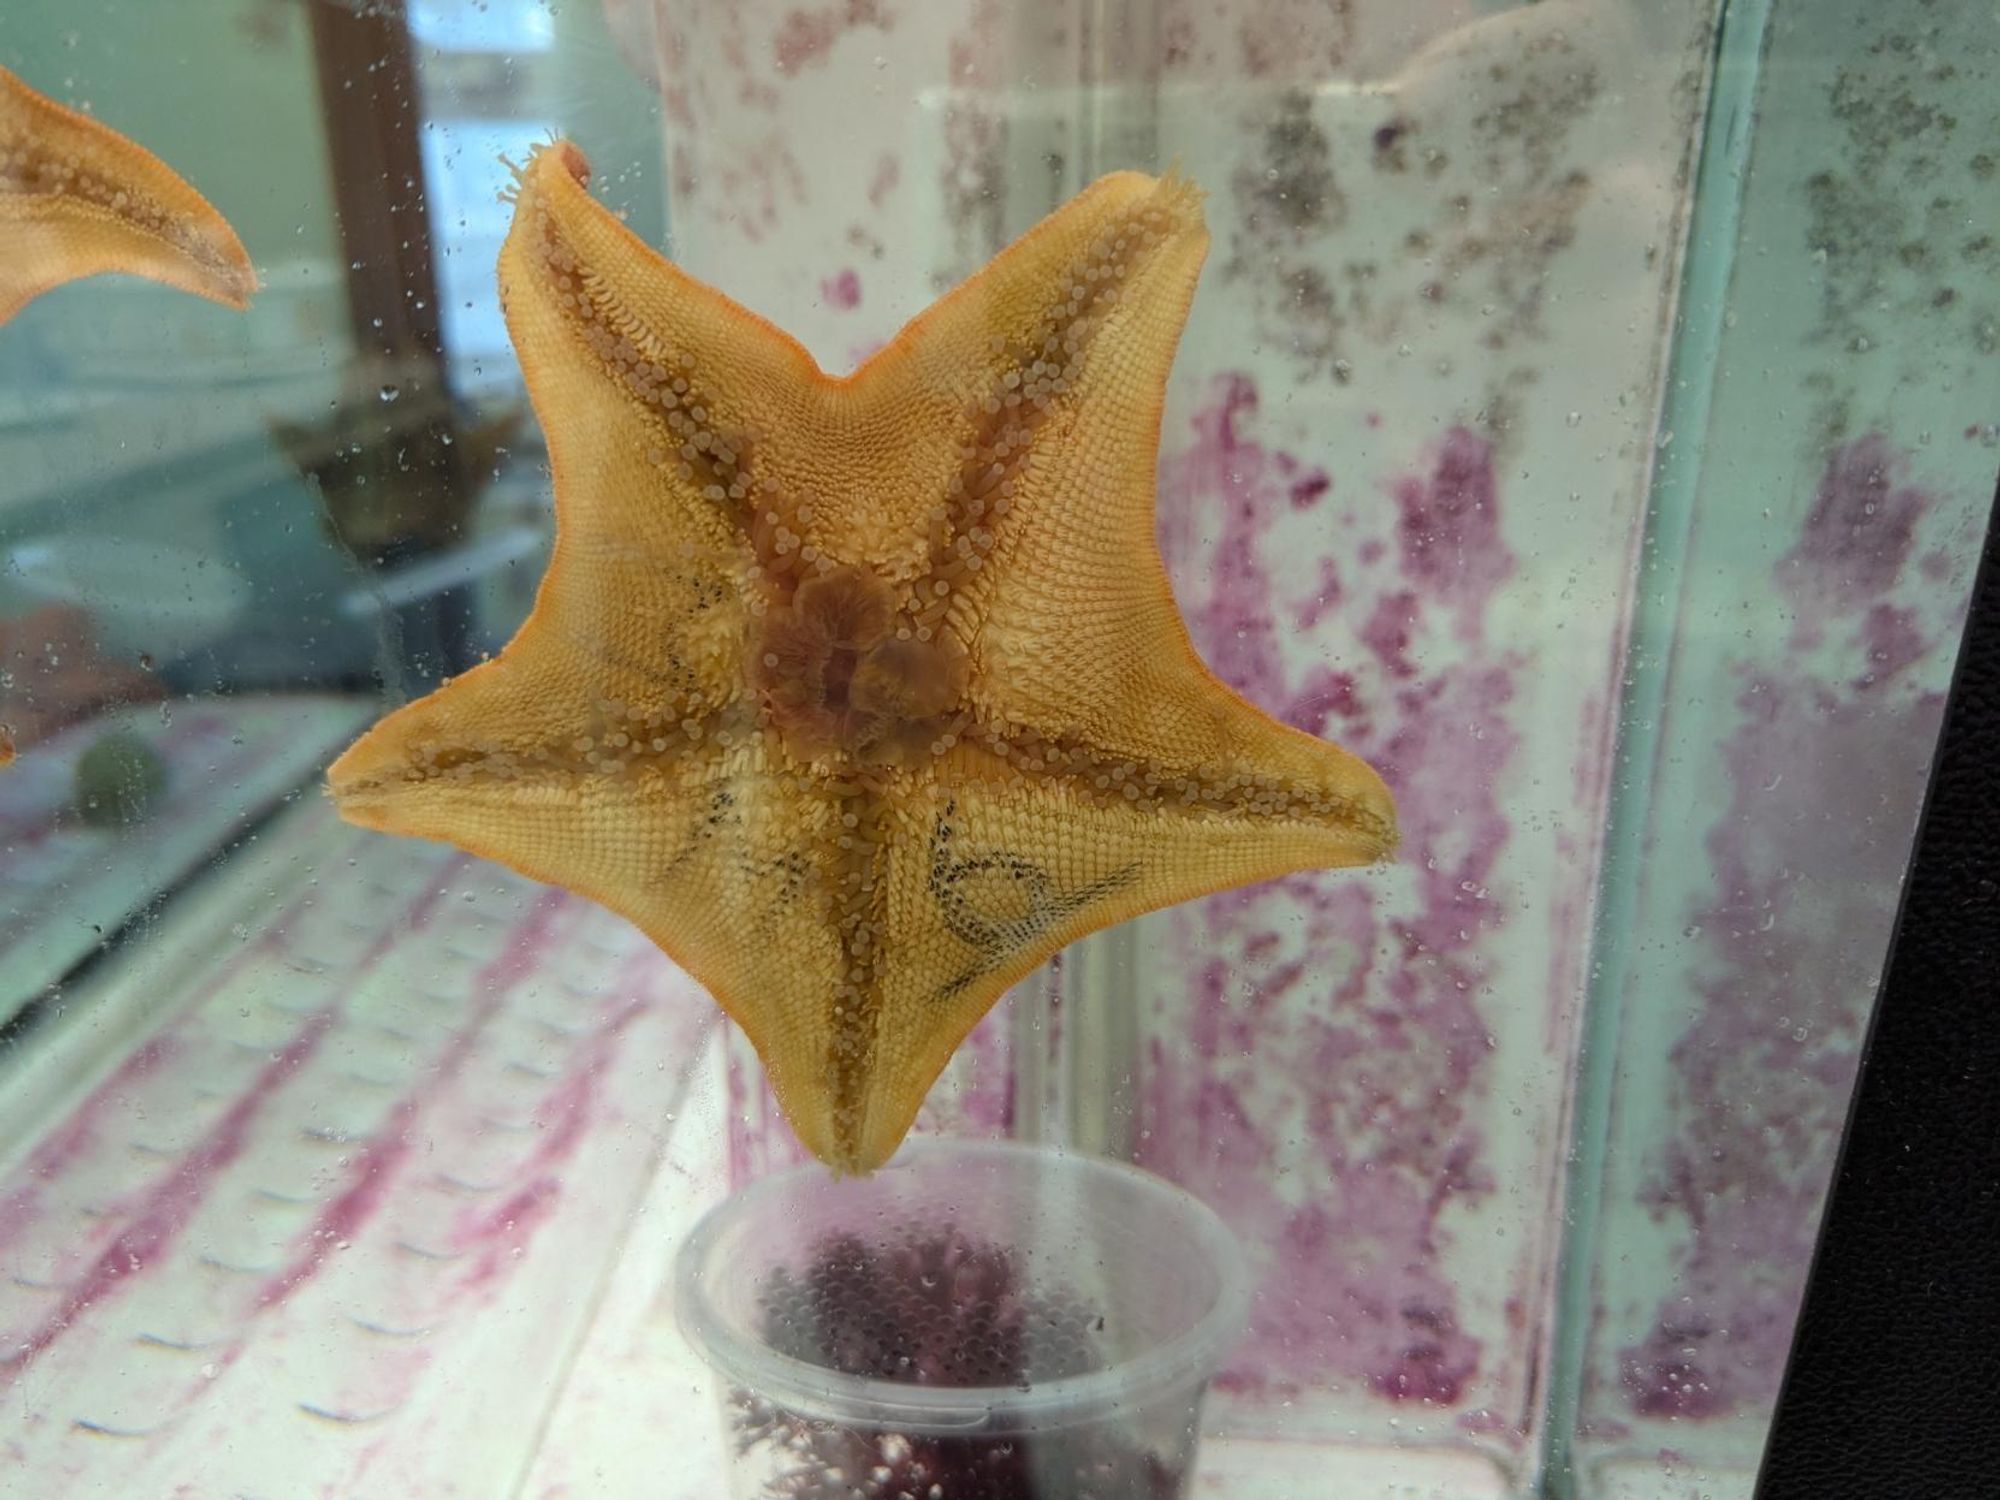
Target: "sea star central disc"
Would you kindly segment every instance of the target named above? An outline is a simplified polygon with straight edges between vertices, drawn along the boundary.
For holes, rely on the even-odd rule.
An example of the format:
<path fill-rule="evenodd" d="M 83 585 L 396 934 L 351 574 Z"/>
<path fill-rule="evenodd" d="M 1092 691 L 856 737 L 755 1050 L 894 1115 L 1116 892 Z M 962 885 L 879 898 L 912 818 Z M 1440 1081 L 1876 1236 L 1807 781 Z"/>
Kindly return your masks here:
<path fill-rule="evenodd" d="M 525 167 L 499 274 L 509 324 L 549 446 L 557 500 L 557 547 L 530 618 L 500 655 L 385 719 L 330 768 L 330 789 L 352 822 L 447 841 L 595 898 L 633 920 L 712 992 L 756 1047 L 799 1138 L 835 1170 L 868 1171 L 890 1157 L 950 1053 L 1009 983 L 1085 932 L 1192 896 L 1298 869 L 1368 863 L 1393 847 L 1393 807 L 1377 775 L 1346 751 L 1275 722 L 1220 684 L 1193 655 L 1153 539 L 1154 473 L 1163 390 L 1206 245 L 1197 192 L 1186 182 L 1115 173 L 1089 188 L 927 311 L 849 378 L 827 377 L 795 341 L 652 253 L 587 195 L 582 154 L 557 142 Z"/>

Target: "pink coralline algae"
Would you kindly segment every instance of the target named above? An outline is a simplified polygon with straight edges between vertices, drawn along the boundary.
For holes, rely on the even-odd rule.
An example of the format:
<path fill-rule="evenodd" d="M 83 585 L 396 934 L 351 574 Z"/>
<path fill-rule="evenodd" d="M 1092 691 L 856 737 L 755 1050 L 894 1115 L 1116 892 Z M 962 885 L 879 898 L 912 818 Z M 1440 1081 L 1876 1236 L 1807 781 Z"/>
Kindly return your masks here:
<path fill-rule="evenodd" d="M 207 1348 L 209 1362 L 227 1368 L 247 1349 L 257 1319 L 274 1313 L 334 1264 L 333 1253 L 373 1229 L 378 1237 L 397 1232 L 383 1224 L 410 1212 L 409 1177 L 428 1151 L 463 1127 L 468 1071 L 477 1048 L 553 949 L 569 939 L 590 909 L 576 899 L 544 891 L 514 927 L 499 954 L 475 973 L 468 1002 L 437 1053 L 356 1149 L 322 1183 L 318 1210 L 287 1246 L 287 1258 L 236 1299 L 234 1332 Z M 10 1330 L 11 1352 L 0 1363 L 0 1389 L 12 1384 L 56 1342 L 81 1329 L 142 1280 L 173 1276 L 191 1227 L 231 1168 L 266 1139 L 272 1121 L 309 1068 L 320 1064 L 351 1017 L 345 1002 L 336 1001 L 306 1014 L 285 1044 L 251 1075 L 193 1145 L 144 1188 L 116 1204 L 103 1240 L 67 1251 L 76 1268 L 58 1304 L 35 1324 Z M 515 1189 L 494 1208 L 463 1213 L 439 1245 L 461 1259 L 445 1298 L 486 1294 L 520 1264 L 516 1258 L 561 1204 L 564 1170 L 605 1108 L 600 1085 L 632 1020 L 648 1009 L 666 965 L 646 947 L 616 975 L 615 992 L 635 996 L 604 1015 L 537 1108 L 538 1138 L 513 1173 Z M 215 1039 L 198 1010 L 140 1049 L 50 1137 L 69 1153 L 92 1146 L 106 1115 L 129 1115 L 137 1083 L 168 1059 L 185 1075 Z M 428 889 L 354 962 L 355 975 L 367 974 L 398 937 L 427 927 L 465 860 L 455 855 Z M 32 1169 L 49 1163 L 37 1152 L 26 1185 L 0 1185 L 7 1229 L 17 1232 L 35 1225 L 43 1211 L 27 1188 L 40 1187 Z M 264 945 L 287 951 L 289 929 L 311 902 L 303 897 L 278 915 Z"/>
<path fill-rule="evenodd" d="M 1892 591 L 1905 569 L 1918 521 L 1932 500 L 1926 492 L 1895 481 L 1901 467 L 1883 436 L 1871 433 L 1834 450 L 1797 544 L 1778 566 L 1776 580 L 1797 606 L 1802 630 L 1838 626 L 1857 602 L 1871 602 Z"/>
<path fill-rule="evenodd" d="M 885 33 L 894 25 L 894 14 L 878 0 L 842 0 L 838 3 L 787 13 L 772 39 L 772 60 L 779 74 L 793 75 L 823 61 L 843 34 L 866 26 Z"/>
<path fill-rule="evenodd" d="M 1644 1417 L 1714 1418 L 1775 1400 L 1914 829 L 1942 709 L 1940 657 L 1956 634 L 1957 615 L 1909 564 L 1919 526 L 1937 502 L 1933 493 L 1898 481 L 1904 465 L 1884 437 L 1872 433 L 1833 450 L 1797 541 L 1773 572 L 1794 619 L 1782 658 L 1738 662 L 1737 724 L 1721 751 L 1729 802 L 1706 835 L 1711 899 L 1689 913 L 1696 1017 L 1672 1052 L 1674 1127 L 1647 1196 L 1655 1215 L 1685 1223 L 1688 1233 L 1673 1287 L 1647 1337 L 1621 1352 L 1621 1376 L 1630 1408 Z"/>
<path fill-rule="evenodd" d="M 1258 403 L 1250 380 L 1221 377 L 1192 416 L 1194 443 L 1163 469 L 1162 544 L 1198 650 L 1225 681 L 1294 726 L 1334 737 L 1379 767 L 1397 794 L 1404 837 L 1396 883 L 1307 875 L 1211 898 L 1171 914 L 1173 954 L 1192 982 L 1150 1024 L 1156 1036 L 1187 1037 L 1188 1046 L 1152 1045 L 1142 1103 L 1141 1159 L 1201 1193 L 1237 1225 L 1263 1263 L 1252 1342 L 1222 1378 L 1223 1386 L 1258 1391 L 1353 1383 L 1389 1400 L 1459 1405 L 1483 1367 L 1482 1345 L 1461 1325 L 1455 1288 L 1438 1269 L 1441 1217 L 1453 1200 L 1490 1191 L 1474 1118 L 1491 1041 L 1479 1006 L 1492 977 L 1486 943 L 1507 913 L 1487 888 L 1511 831 L 1497 789 L 1518 748 L 1508 717 L 1520 657 L 1486 640 L 1488 608 L 1515 565 L 1502 536 L 1490 445 L 1470 429 L 1451 429 L 1415 471 L 1345 507 L 1295 508 L 1302 483 L 1315 501 L 1327 490 L 1304 465 L 1249 436 Z M 1336 668 L 1280 634 L 1326 593 L 1331 576 L 1338 606 L 1321 609 Z M 1318 566 L 1331 529 L 1339 528 L 1337 576 Z"/>
<path fill-rule="evenodd" d="M 894 154 L 884 153 L 879 160 L 869 186 L 867 195 L 870 206 L 880 211 L 899 183 L 901 176 L 900 160 Z"/>
<path fill-rule="evenodd" d="M 1185 0 L 1170 0 L 1160 8 L 1163 66 L 1177 73 L 1240 84 L 1246 76 L 1257 80 L 1314 82 L 1329 76 L 1341 76 L 1356 38 L 1356 7 L 1352 0 L 1251 0 L 1228 6 L 1198 4 Z"/>
<path fill-rule="evenodd" d="M 850 310 L 860 305 L 861 297 L 861 286 L 858 274 L 853 268 L 847 268 L 834 275 L 823 279 L 820 284 L 821 299 L 827 306 L 841 310 Z"/>
<path fill-rule="evenodd" d="M 482 971 L 475 986 L 476 998 L 465 1023 L 454 1034 L 419 1086 L 397 1100 L 382 1128 L 347 1168 L 340 1186 L 318 1214 L 313 1231 L 301 1237 L 301 1247 L 294 1259 L 259 1290 L 258 1304 L 268 1309 L 286 1301 L 324 1268 L 329 1246 L 350 1241 L 379 1213 L 419 1141 L 415 1124 L 462 1068 L 480 1036 L 500 1010 L 509 985 L 549 938 L 550 926 L 563 905 L 562 897 L 549 891 L 540 897 L 532 917 L 515 931 L 502 955 Z"/>
<path fill-rule="evenodd" d="M 1515 562 L 1499 536 L 1494 477 L 1489 444 L 1465 428 L 1447 434 L 1429 475 L 1403 477 L 1394 487 L 1400 513 L 1397 531 L 1404 573 L 1419 592 L 1427 590 L 1461 617 L 1462 627 L 1477 636 L 1481 616 L 1494 590 L 1511 574 Z"/>
<path fill-rule="evenodd" d="M 120 1288 L 157 1267 L 188 1226 L 213 1181 L 243 1153 L 259 1113 L 318 1049 L 336 1018 L 333 1009 L 323 1008 L 310 1016 L 284 1048 L 276 1052 L 193 1151 L 149 1192 L 118 1234 L 77 1281 L 71 1284 L 57 1310 L 15 1343 L 0 1369 L 0 1390 L 9 1386 L 92 1305 L 115 1295 Z"/>

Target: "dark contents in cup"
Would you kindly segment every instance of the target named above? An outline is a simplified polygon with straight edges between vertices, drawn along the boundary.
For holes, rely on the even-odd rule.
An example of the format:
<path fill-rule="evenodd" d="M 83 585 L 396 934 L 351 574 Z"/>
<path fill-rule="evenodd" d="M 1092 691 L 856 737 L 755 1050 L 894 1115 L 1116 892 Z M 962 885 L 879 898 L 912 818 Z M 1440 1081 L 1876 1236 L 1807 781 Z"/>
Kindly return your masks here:
<path fill-rule="evenodd" d="M 803 1275 L 774 1270 L 760 1290 L 763 1336 L 773 1350 L 847 1375 L 886 1379 L 927 1387 L 1029 1387 L 1098 1368 L 1100 1315 L 1073 1296 L 1026 1293 L 1009 1252 L 952 1230 L 908 1230 L 886 1247 L 841 1234 L 819 1242 Z M 768 1442 L 791 1460 L 766 1487 L 766 1495 L 792 1500 L 1172 1500 L 1181 1494 L 1181 1471 L 1094 1422 L 1028 1434 L 945 1436 L 855 1428 L 813 1420 L 740 1390 L 733 1395 L 742 1450 Z"/>

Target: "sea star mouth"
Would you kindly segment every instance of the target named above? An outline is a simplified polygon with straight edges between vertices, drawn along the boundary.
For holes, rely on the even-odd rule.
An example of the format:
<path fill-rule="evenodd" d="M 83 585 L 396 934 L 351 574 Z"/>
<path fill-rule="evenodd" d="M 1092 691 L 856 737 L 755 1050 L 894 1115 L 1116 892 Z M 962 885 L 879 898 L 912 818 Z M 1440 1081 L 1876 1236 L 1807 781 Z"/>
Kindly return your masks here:
<path fill-rule="evenodd" d="M 818 762 L 834 758 L 860 765 L 908 763 L 934 746 L 942 750 L 953 710 L 961 708 L 968 675 L 965 651 L 948 631 L 920 641 L 895 607 L 894 590 L 882 578 L 861 567 L 837 568 L 799 584 L 789 603 L 767 609 L 752 655 L 751 683 L 760 696 L 764 721 L 796 760 Z"/>
<path fill-rule="evenodd" d="M 855 671 L 861 659 L 857 649 L 847 646 L 836 646 L 831 650 L 824 669 L 824 701 L 827 708 L 836 711 L 847 709 L 849 702 L 849 691 Z"/>

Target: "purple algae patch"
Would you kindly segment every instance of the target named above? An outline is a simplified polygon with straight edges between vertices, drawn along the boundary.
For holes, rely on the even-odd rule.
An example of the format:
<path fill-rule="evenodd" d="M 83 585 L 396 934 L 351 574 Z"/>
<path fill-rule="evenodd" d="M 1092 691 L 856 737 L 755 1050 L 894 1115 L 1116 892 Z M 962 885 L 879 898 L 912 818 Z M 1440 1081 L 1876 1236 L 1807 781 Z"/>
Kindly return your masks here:
<path fill-rule="evenodd" d="M 1400 513 L 1396 532 L 1403 573 L 1414 587 L 1433 596 L 1465 619 L 1476 619 L 1514 569 L 1514 558 L 1500 538 L 1496 483 L 1490 443 L 1465 427 L 1456 427 L 1444 438 L 1429 473 L 1408 476 L 1394 483 L 1393 491 Z"/>
<path fill-rule="evenodd" d="M 861 299 L 861 285 L 858 273 L 852 268 L 846 268 L 835 275 L 822 279 L 820 286 L 821 300 L 829 307 L 840 310 L 851 310 L 859 306 Z"/>
<path fill-rule="evenodd" d="M 1779 565 L 1776 578 L 1808 616 L 1839 615 L 1852 601 L 1872 599 L 1895 587 L 1910 554 L 1917 522 L 1932 500 L 1925 492 L 1898 482 L 1903 466 L 1882 434 L 1872 433 L 1835 448 L 1825 467 L 1796 545 Z"/>
<path fill-rule="evenodd" d="M 1262 1282 L 1250 1343 L 1217 1383 L 1253 1395 L 1348 1383 L 1389 1401 L 1451 1407 L 1468 1400 L 1486 1362 L 1480 1340 L 1461 1326 L 1456 1289 L 1438 1267 L 1446 1210 L 1491 1188 L 1476 1120 L 1492 1043 L 1480 1009 L 1494 976 L 1488 945 L 1510 908 L 1487 890 L 1512 830 L 1500 799 L 1520 746 L 1511 718 L 1522 655 L 1487 639 L 1491 600 L 1516 567 L 1504 537 L 1491 444 L 1467 427 L 1452 428 L 1414 467 L 1378 488 L 1334 486 L 1302 513 L 1295 489 L 1308 464 L 1259 440 L 1257 389 L 1246 375 L 1219 376 L 1190 416 L 1193 441 L 1162 469 L 1161 542 L 1197 650 L 1224 681 L 1290 725 L 1332 737 L 1379 768 L 1397 796 L 1404 841 L 1391 882 L 1306 874 L 1193 902 L 1170 916 L 1171 967 L 1190 976 L 1153 1026 L 1187 1041 L 1150 1047 L 1141 1104 L 1140 1160 L 1199 1192 L 1245 1232 Z M 1298 637 L 1318 629 L 1324 652 Z"/>
<path fill-rule="evenodd" d="M 1619 1377 L 1630 1410 L 1641 1417 L 1701 1420 L 1766 1406 L 1776 1398 L 1912 838 L 1944 704 L 1927 671 L 1956 632 L 1924 567 L 1910 568 L 1918 529 L 1938 497 L 1901 479 L 1905 462 L 1884 436 L 1872 432 L 1832 451 L 1797 539 L 1772 572 L 1795 611 L 1791 635 L 1771 658 L 1736 661 L 1735 726 L 1720 748 L 1720 804 L 1705 837 L 1708 896 L 1687 911 L 1694 1018 L 1670 1054 L 1674 1120 L 1643 1198 L 1653 1216 L 1688 1226 L 1673 1286 L 1645 1335 L 1619 1352 Z"/>

